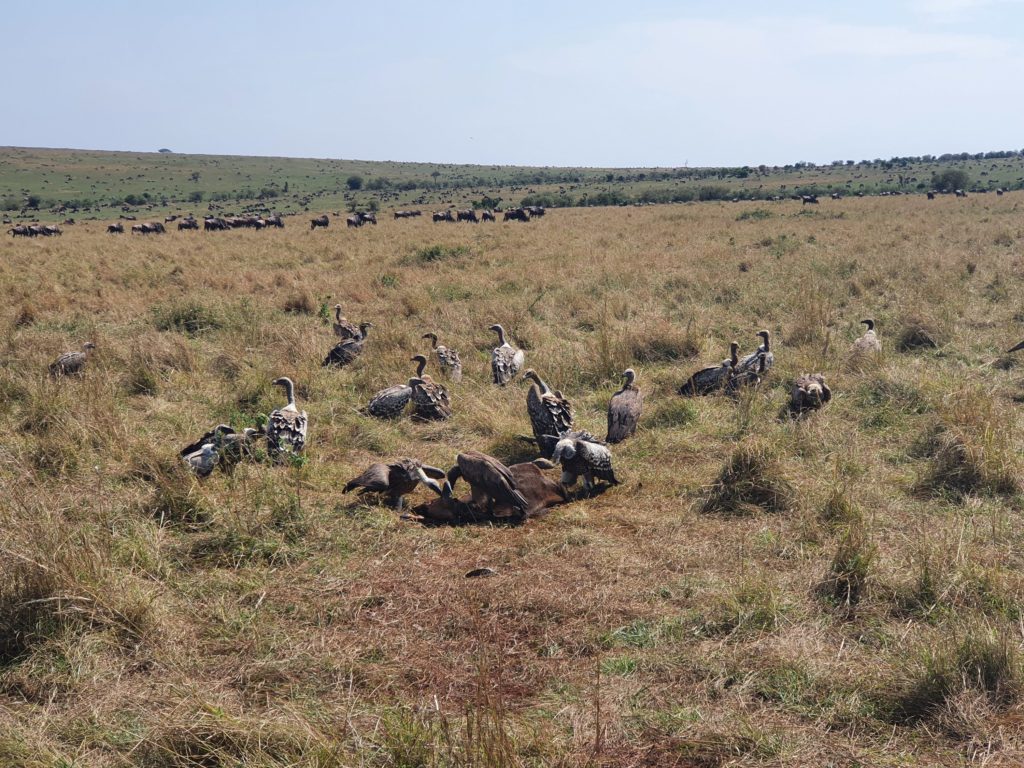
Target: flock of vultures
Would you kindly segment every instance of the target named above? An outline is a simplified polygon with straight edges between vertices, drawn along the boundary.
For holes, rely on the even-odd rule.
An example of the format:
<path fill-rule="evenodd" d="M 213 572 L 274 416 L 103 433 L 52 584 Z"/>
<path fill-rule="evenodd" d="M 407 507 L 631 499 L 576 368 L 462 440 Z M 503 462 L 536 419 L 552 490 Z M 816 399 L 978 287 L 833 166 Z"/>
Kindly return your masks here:
<path fill-rule="evenodd" d="M 413 508 L 410 517 L 434 523 L 519 522 L 579 497 L 593 495 L 621 482 L 613 466 L 612 447 L 633 437 L 642 416 L 643 398 L 633 369 L 624 370 L 622 387 L 611 395 L 607 411 L 607 431 L 602 439 L 575 424 L 572 404 L 561 391 L 553 390 L 535 369 L 525 369 L 525 352 L 510 343 L 501 324 L 490 325 L 498 342 L 491 352 L 490 379 L 496 387 L 530 381 L 525 404 L 538 456 L 532 461 L 507 466 L 498 458 L 476 451 L 461 452 L 447 471 L 408 457 L 373 464 L 344 487 L 343 494 L 357 489 L 364 494 L 374 494 L 396 510 L 402 510 L 404 498 L 422 485 L 434 493 L 430 500 Z M 311 417 L 297 406 L 294 381 L 284 376 L 272 382 L 283 390 L 285 402 L 264 419 L 240 430 L 220 423 L 179 451 L 182 461 L 201 479 L 218 470 L 230 472 L 239 462 L 265 460 L 285 464 L 300 461 L 306 446 Z M 450 419 L 454 408 L 449 389 L 463 381 L 463 365 L 458 350 L 440 343 L 438 333 L 427 332 L 421 337 L 430 343 L 431 354 L 410 357 L 417 369 L 406 381 L 377 392 L 361 410 L 366 418 L 390 420 L 405 416 L 428 423 Z M 761 330 L 759 346 L 741 358 L 739 342 L 732 342 L 728 358 L 694 372 L 679 386 L 679 395 L 689 397 L 717 394 L 734 397 L 759 386 L 772 370 L 775 358 L 769 331 Z M 343 316 L 341 305 L 336 305 L 333 326 L 336 341 L 321 363 L 326 368 L 355 366 L 371 341 L 372 322 L 352 323 Z M 824 406 L 832 395 L 821 374 L 804 374 L 792 383 L 787 415 L 799 419 Z M 50 374 L 60 380 L 83 374 L 95 344 L 86 343 L 81 350 L 63 353 L 49 367 Z M 865 319 L 866 332 L 854 342 L 849 354 L 860 357 L 882 352 L 872 319 Z M 458 497 L 455 489 L 460 478 L 469 486 L 469 496 Z M 426 372 L 432 358 L 443 383 Z M 557 480 L 545 473 L 561 468 Z"/>

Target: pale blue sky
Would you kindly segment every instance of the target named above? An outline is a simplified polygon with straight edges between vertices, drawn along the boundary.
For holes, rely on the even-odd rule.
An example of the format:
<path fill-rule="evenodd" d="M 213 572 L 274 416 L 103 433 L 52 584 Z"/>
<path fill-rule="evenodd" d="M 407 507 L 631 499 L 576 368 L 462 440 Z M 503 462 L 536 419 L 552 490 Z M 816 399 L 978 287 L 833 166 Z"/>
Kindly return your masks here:
<path fill-rule="evenodd" d="M 820 3 L 693 0 L 689 2 L 391 2 L 365 3 L 180 0 L 166 3 L 53 1 L 8 3 L 0 14 L 5 32 L 0 58 L 5 84 L 0 120 L 0 145 L 67 147 L 340 158 L 535 165 L 649 166 L 773 164 L 1024 148 L 1024 0 L 908 0 Z"/>

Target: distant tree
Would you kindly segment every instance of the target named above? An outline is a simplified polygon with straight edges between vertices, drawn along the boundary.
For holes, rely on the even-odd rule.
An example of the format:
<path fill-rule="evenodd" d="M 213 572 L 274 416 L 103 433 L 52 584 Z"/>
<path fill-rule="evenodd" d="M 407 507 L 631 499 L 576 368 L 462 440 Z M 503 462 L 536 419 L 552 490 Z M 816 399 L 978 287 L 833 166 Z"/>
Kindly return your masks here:
<path fill-rule="evenodd" d="M 369 211 L 375 213 L 379 212 L 380 208 L 379 201 L 375 198 L 373 198 L 368 201 L 367 207 Z"/>
<path fill-rule="evenodd" d="M 363 185 L 363 178 L 358 175 L 350 175 L 346 180 L 346 184 L 349 189 L 353 191 L 360 190 Z"/>
<path fill-rule="evenodd" d="M 16 197 L 9 196 L 0 201 L 0 210 L 10 211 L 20 210 L 20 203 Z"/>
<path fill-rule="evenodd" d="M 970 181 L 968 173 L 966 171 L 958 169 L 950 169 L 940 172 L 932 173 L 932 187 L 938 191 L 947 192 L 951 192 L 958 189 L 966 189 Z"/>
<path fill-rule="evenodd" d="M 287 181 L 286 180 L 283 187 L 283 191 L 284 193 L 288 193 L 289 189 L 289 185 Z"/>
<path fill-rule="evenodd" d="M 157 151 L 160 153 L 172 153 L 172 150 L 171 150 L 167 148 L 162 148 Z"/>
<path fill-rule="evenodd" d="M 196 171 L 191 173 L 190 178 L 192 182 L 197 183 L 200 179 L 201 175 L 200 172 Z"/>
<path fill-rule="evenodd" d="M 42 201 L 40 196 L 36 195 L 29 195 L 26 200 L 26 206 L 31 209 L 38 209 Z"/>
<path fill-rule="evenodd" d="M 189 202 L 194 203 L 198 203 L 202 202 L 204 194 L 202 191 L 197 190 L 190 193 L 187 198 Z"/>

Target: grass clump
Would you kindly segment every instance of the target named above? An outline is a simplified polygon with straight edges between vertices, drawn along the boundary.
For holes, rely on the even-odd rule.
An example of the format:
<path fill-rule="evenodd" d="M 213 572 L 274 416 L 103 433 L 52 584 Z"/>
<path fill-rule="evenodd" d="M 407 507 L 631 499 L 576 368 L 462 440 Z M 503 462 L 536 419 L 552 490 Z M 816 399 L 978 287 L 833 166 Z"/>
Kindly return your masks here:
<path fill-rule="evenodd" d="M 223 326 L 223 322 L 215 311 L 197 302 L 185 302 L 185 303 L 166 305 L 158 307 L 154 310 L 156 328 L 161 331 L 172 331 L 182 333 L 189 336 L 195 336 L 219 329 Z"/>
<path fill-rule="evenodd" d="M 757 209 L 748 210 L 741 213 L 735 218 L 737 222 L 752 220 L 758 221 L 772 218 L 775 216 L 772 212 L 762 208 L 755 208 Z"/>
<path fill-rule="evenodd" d="M 1006 708 L 1019 700 L 1021 689 L 1021 668 L 1016 647 L 1005 636 L 990 630 L 970 631 L 957 643 L 926 650 L 921 663 L 911 674 L 910 678 L 896 693 L 888 709 L 892 721 L 900 723 L 911 723 L 943 715 L 949 704 L 960 694 L 972 692 L 980 695 L 996 708 Z"/>
<path fill-rule="evenodd" d="M 464 245 L 454 246 L 447 246 L 439 244 L 421 247 L 414 250 L 407 261 L 408 263 L 417 264 L 426 264 L 456 259 L 464 256 L 470 254 L 470 248 Z"/>
<path fill-rule="evenodd" d="M 762 512 L 782 513 L 792 510 L 796 504 L 796 494 L 794 488 L 784 474 L 775 451 L 763 441 L 753 440 L 744 443 L 735 449 L 722 468 L 718 478 L 712 485 L 708 496 L 701 507 L 701 512 L 708 514 L 747 515 Z"/>
<path fill-rule="evenodd" d="M 682 329 L 667 322 L 658 323 L 641 333 L 630 337 L 629 350 L 632 359 L 642 363 L 653 363 L 679 360 L 695 357 L 701 352 L 699 340 L 693 335 L 690 328 Z"/>
<path fill-rule="evenodd" d="M 931 319 L 915 315 L 911 315 L 904 320 L 898 333 L 896 347 L 899 352 L 912 352 L 924 349 L 934 349 L 944 344 L 946 335 L 940 324 Z"/>
<path fill-rule="evenodd" d="M 282 308 L 285 313 L 294 314 L 311 315 L 318 314 L 319 307 L 313 298 L 307 291 L 301 291 L 286 298 L 283 304 Z"/>
<path fill-rule="evenodd" d="M 861 525 L 850 526 L 841 538 L 827 574 L 820 587 L 820 593 L 828 600 L 847 612 L 852 612 L 868 591 L 869 575 L 876 550 Z"/>
<path fill-rule="evenodd" d="M 988 429 L 979 435 L 960 427 L 941 425 L 933 427 L 923 441 L 923 450 L 929 457 L 929 465 L 915 486 L 918 492 L 925 495 L 961 498 L 972 495 L 1014 495 L 1021 490 L 1018 461 L 1002 435 Z"/>

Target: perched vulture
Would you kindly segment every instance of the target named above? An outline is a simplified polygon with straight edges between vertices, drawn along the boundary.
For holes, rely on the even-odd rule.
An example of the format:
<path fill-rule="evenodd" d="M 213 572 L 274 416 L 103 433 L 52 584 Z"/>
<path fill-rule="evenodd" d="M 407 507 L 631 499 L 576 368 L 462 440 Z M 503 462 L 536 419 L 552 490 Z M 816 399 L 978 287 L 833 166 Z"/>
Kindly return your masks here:
<path fill-rule="evenodd" d="M 436 333 L 430 332 L 421 337 L 431 341 L 433 350 L 436 354 L 441 371 L 450 381 L 459 382 L 462 378 L 462 369 L 460 357 L 456 350 L 438 344 L 438 338 Z"/>
<path fill-rule="evenodd" d="M 296 407 L 293 382 L 286 376 L 274 380 L 273 384 L 284 388 L 288 403 L 270 413 L 266 427 L 266 435 L 270 456 L 276 459 L 286 454 L 300 454 L 305 447 L 308 425 L 308 417 L 305 411 L 300 412 Z"/>
<path fill-rule="evenodd" d="M 735 370 L 738 363 L 738 343 L 734 341 L 730 343 L 730 358 L 723 360 L 721 364 L 704 368 L 693 374 L 680 388 L 679 393 L 685 396 L 705 395 L 722 390 L 725 386 L 731 373 Z"/>
<path fill-rule="evenodd" d="M 574 485 L 578 478 L 582 476 L 584 489 L 588 494 L 592 491 L 595 478 L 613 485 L 620 484 L 613 471 L 611 452 L 603 442 L 585 438 L 582 432 L 568 432 L 561 435 L 554 452 L 553 460 L 562 465 L 562 484 L 568 488 Z"/>
<path fill-rule="evenodd" d="M 874 329 L 875 324 L 873 319 L 865 319 L 860 322 L 868 327 L 865 333 L 853 342 L 850 352 L 852 357 L 857 358 L 869 355 L 881 353 L 882 349 L 880 340 L 878 338 Z"/>
<path fill-rule="evenodd" d="M 527 395 L 527 408 L 536 442 L 543 456 L 548 459 L 552 456 L 559 434 L 571 430 L 573 425 L 572 404 L 559 393 L 553 392 L 532 368 L 523 373 L 523 379 L 529 379 L 533 381 Z"/>
<path fill-rule="evenodd" d="M 367 336 L 368 329 L 372 327 L 372 323 L 364 322 L 359 325 L 360 336 L 342 341 L 334 346 L 322 362 L 322 367 L 332 366 L 343 367 L 353 362 L 362 352 Z"/>
<path fill-rule="evenodd" d="M 391 386 L 376 393 L 370 401 L 367 410 L 370 415 L 377 418 L 386 419 L 396 418 L 402 414 L 411 399 L 413 390 L 412 380 L 406 384 Z"/>
<path fill-rule="evenodd" d="M 608 425 L 606 441 L 613 444 L 620 442 L 630 437 L 634 434 L 642 412 L 643 396 L 641 392 L 634 382 L 636 375 L 634 369 L 627 369 L 622 373 L 625 381 L 621 389 L 612 396 L 608 408 Z"/>
<path fill-rule="evenodd" d="M 506 340 L 504 328 L 499 324 L 493 324 L 490 329 L 498 334 L 499 340 L 499 346 L 492 351 L 492 373 L 494 383 L 503 386 L 507 385 L 521 369 L 524 363 L 525 357 L 523 350 L 512 347 Z"/>
<path fill-rule="evenodd" d="M 797 378 L 792 387 L 791 391 L 789 407 L 790 414 L 795 417 L 820 408 L 831 399 L 831 392 L 821 374 L 804 374 Z"/>
<path fill-rule="evenodd" d="M 95 348 L 95 344 L 91 342 L 86 342 L 80 351 L 71 351 L 60 354 L 49 366 L 49 372 L 51 376 L 59 377 L 60 376 L 79 375 L 88 359 L 90 351 Z"/>
<path fill-rule="evenodd" d="M 374 463 L 358 476 L 347 483 L 342 492 L 347 493 L 356 488 L 360 488 L 360 494 L 375 493 L 386 496 L 390 507 L 397 510 L 402 510 L 404 496 L 412 492 L 422 482 L 440 495 L 445 491 L 438 480 L 445 480 L 446 476 L 443 470 L 423 464 L 415 459 L 403 458 L 390 464 Z"/>
<path fill-rule="evenodd" d="M 412 391 L 411 397 L 414 405 L 414 418 L 427 421 L 434 420 L 446 420 L 452 416 L 452 410 L 450 400 L 445 387 L 433 381 L 431 377 L 423 372 L 428 359 L 423 355 L 415 355 L 411 360 L 418 363 L 418 367 L 416 377 L 409 380 Z"/>
<path fill-rule="evenodd" d="M 362 334 L 359 328 L 342 316 L 342 308 L 341 304 L 336 304 L 334 308 L 335 312 L 335 319 L 333 325 L 333 332 L 343 341 L 350 339 L 359 339 Z"/>
<path fill-rule="evenodd" d="M 766 364 L 767 354 L 762 352 L 758 356 L 756 369 L 739 370 L 732 368 L 725 386 L 725 391 L 731 395 L 738 395 L 743 388 L 755 388 L 759 386 L 766 371 Z"/>
<path fill-rule="evenodd" d="M 759 355 L 764 355 L 764 367 L 766 371 L 772 367 L 774 362 L 774 355 L 770 347 L 770 332 L 767 330 L 759 330 L 756 335 L 762 339 L 762 343 L 754 352 L 740 360 L 737 366 L 738 372 L 750 370 L 757 370 L 760 365 Z"/>

